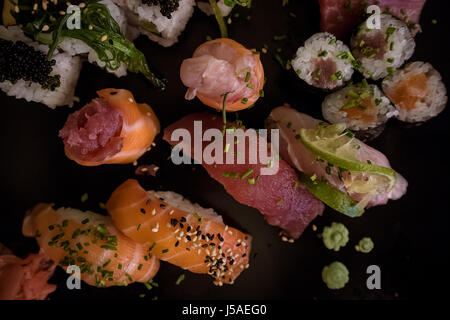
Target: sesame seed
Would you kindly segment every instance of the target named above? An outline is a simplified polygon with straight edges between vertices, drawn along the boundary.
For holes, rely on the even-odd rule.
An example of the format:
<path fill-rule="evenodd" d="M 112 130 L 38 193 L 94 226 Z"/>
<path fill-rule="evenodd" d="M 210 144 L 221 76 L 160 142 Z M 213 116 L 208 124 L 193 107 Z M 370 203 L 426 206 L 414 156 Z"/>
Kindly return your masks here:
<path fill-rule="evenodd" d="M 107 40 L 108 36 L 107 38 L 107 35 L 103 35 L 101 38 L 101 40 L 102 42 L 106 40 Z"/>
<path fill-rule="evenodd" d="M 312 226 L 312 230 L 315 231 L 317 231 L 317 226 L 313 224 Z"/>
<path fill-rule="evenodd" d="M 63 16 L 66 14 L 65 11 L 61 11 L 63 10 L 59 11 L 59 14 Z"/>
<path fill-rule="evenodd" d="M 156 214 L 156 210 L 155 207 L 152 211 L 152 215 L 155 215 Z"/>
<path fill-rule="evenodd" d="M 43 33 L 44 32 L 49 30 L 49 26 L 48 25 L 44 25 L 42 28 Z"/>
<path fill-rule="evenodd" d="M 17 13 L 19 13 L 19 11 L 20 11 L 18 6 L 16 4 L 14 7 L 14 11 Z"/>
<path fill-rule="evenodd" d="M 282 241 L 287 242 L 288 240 L 289 239 L 285 236 L 282 236 Z"/>
<path fill-rule="evenodd" d="M 174 212 L 174 210 L 171 210 L 169 213 L 169 215 L 172 215 Z"/>
<path fill-rule="evenodd" d="M 294 240 L 293 239 L 289 239 L 288 242 L 290 243 L 294 243 Z"/>
<path fill-rule="evenodd" d="M 87 5 L 83 2 L 81 2 L 79 5 L 80 8 L 83 8 Z"/>
<path fill-rule="evenodd" d="M 93 30 L 93 26 L 91 25 L 89 25 L 88 28 L 89 30 Z"/>

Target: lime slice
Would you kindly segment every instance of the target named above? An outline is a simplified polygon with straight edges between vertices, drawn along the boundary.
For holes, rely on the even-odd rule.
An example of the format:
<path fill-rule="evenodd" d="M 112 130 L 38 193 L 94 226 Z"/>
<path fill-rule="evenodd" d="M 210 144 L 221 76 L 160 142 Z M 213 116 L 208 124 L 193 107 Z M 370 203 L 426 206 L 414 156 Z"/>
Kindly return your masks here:
<path fill-rule="evenodd" d="M 360 216 L 364 213 L 364 209 L 365 205 L 357 202 L 350 198 L 350 196 L 346 193 L 345 193 L 334 187 L 326 181 L 322 180 L 313 180 L 308 176 L 302 173 L 299 173 L 299 179 L 303 186 L 309 191 L 316 197 L 330 207 L 335 210 L 350 217 L 356 217 Z"/>
<path fill-rule="evenodd" d="M 389 192 L 394 187 L 396 180 L 396 172 L 390 168 L 374 165 L 369 162 L 363 162 L 356 159 L 356 153 L 360 146 L 360 141 L 354 138 L 354 134 L 347 130 L 345 124 L 336 124 L 330 125 L 321 123 L 314 129 L 300 129 L 300 138 L 304 145 L 320 159 L 327 162 L 340 170 L 344 170 L 348 172 L 343 179 L 344 185 L 348 192 L 353 192 L 363 194 L 371 193 L 374 194 L 381 194 Z"/>

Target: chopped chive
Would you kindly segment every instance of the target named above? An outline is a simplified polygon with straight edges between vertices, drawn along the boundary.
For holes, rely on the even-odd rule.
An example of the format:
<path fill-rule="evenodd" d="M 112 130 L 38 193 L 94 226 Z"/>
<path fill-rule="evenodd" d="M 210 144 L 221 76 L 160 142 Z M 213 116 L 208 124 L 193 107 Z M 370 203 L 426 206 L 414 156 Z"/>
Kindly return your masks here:
<path fill-rule="evenodd" d="M 84 220 L 83 219 L 81 223 L 83 224 L 87 224 L 89 221 L 88 217 L 87 219 L 86 217 Z"/>
<path fill-rule="evenodd" d="M 181 274 L 176 281 L 176 283 L 174 284 L 179 285 L 185 278 L 185 274 Z"/>
<path fill-rule="evenodd" d="M 88 199 L 88 193 L 84 193 L 81 197 L 81 202 L 86 202 Z"/>
<path fill-rule="evenodd" d="M 248 82 L 250 78 L 251 75 L 250 72 L 248 72 L 246 73 L 245 82 Z"/>
<path fill-rule="evenodd" d="M 241 177 L 241 179 L 244 179 L 250 175 L 253 171 L 253 169 L 250 169 L 244 173 Z"/>
<path fill-rule="evenodd" d="M 324 50 L 322 51 L 317 55 L 320 57 L 326 57 L 328 55 L 328 51 Z"/>
<path fill-rule="evenodd" d="M 249 179 L 248 178 L 248 182 L 250 185 L 254 185 L 255 183 L 255 179 L 253 178 Z"/>
<path fill-rule="evenodd" d="M 242 98 L 241 102 L 242 104 L 246 104 L 248 102 L 248 98 Z"/>
<path fill-rule="evenodd" d="M 163 248 L 162 253 L 166 253 L 170 250 L 168 249 L 164 249 Z"/>

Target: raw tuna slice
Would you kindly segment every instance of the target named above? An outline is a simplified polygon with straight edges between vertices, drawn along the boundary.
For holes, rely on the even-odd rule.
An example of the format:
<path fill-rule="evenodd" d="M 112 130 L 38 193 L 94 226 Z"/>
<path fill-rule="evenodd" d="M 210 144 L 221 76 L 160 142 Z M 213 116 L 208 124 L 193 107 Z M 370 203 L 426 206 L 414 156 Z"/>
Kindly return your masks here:
<path fill-rule="evenodd" d="M 332 33 L 341 39 L 347 35 L 360 23 L 367 17 L 366 12 L 367 6 L 375 4 L 379 6 L 382 11 L 389 13 L 398 18 L 405 21 L 412 29 L 413 34 L 417 33 L 420 29 L 419 23 L 420 15 L 426 0 L 368 0 L 364 1 L 360 0 L 319 0 L 321 15 L 321 30 Z"/>
<path fill-rule="evenodd" d="M 316 175 L 319 178 L 325 179 L 335 187 L 342 191 L 346 192 L 342 179 L 336 174 L 327 174 L 327 164 L 316 160 L 317 158 L 313 153 L 306 148 L 298 137 L 297 131 L 303 128 L 311 129 L 316 127 L 320 121 L 287 106 L 283 106 L 273 109 L 269 117 L 267 123 L 269 128 L 278 128 L 280 131 L 280 155 L 293 166 L 300 171 L 310 176 Z M 386 204 L 390 200 L 396 200 L 403 196 L 406 192 L 408 183 L 401 175 L 397 173 L 395 186 L 389 193 L 374 195 L 366 207 Z M 391 167 L 389 162 L 385 155 L 373 148 L 359 141 L 360 148 L 356 154 L 356 158 L 360 161 L 364 162 L 369 161 L 375 165 L 386 167 Z M 365 194 L 349 194 L 354 200 L 359 201 L 364 198 Z"/>
<path fill-rule="evenodd" d="M 249 149 L 249 142 L 246 138 L 245 147 L 245 164 L 237 164 L 238 152 L 234 153 L 234 164 L 208 164 L 201 162 L 211 177 L 220 182 L 228 192 L 240 203 L 256 208 L 262 213 L 269 224 L 280 227 L 292 238 L 298 238 L 306 227 L 315 217 L 323 212 L 324 205 L 305 189 L 298 181 L 295 171 L 283 160 L 278 160 L 278 171 L 272 175 L 260 175 L 262 169 L 268 168 L 268 164 L 260 164 L 260 160 L 255 164 L 250 164 Z M 206 129 L 213 128 L 222 130 L 223 123 L 221 118 L 207 113 L 195 113 L 181 119 L 164 130 L 164 139 L 172 145 L 176 145 L 180 142 L 175 140 L 171 134 L 177 129 L 187 129 L 194 138 L 194 121 L 202 121 L 203 133 Z M 268 142 L 260 136 L 257 142 L 259 148 L 269 148 Z M 231 147 L 220 149 L 224 159 L 233 152 Z M 199 155 L 194 155 L 194 147 L 192 141 L 190 154 L 186 155 L 200 162 Z M 211 143 L 205 141 L 202 146 L 202 151 Z M 226 128 L 231 128 L 238 124 L 228 123 Z M 229 134 L 227 130 L 225 142 Z"/>
<path fill-rule="evenodd" d="M 47 256 L 42 250 L 37 254 L 30 254 L 24 260 L 16 256 L 4 246 L 0 243 L 0 300 L 43 300 L 56 289 L 56 285 L 48 284 L 48 280 L 52 275 L 56 266 Z"/>

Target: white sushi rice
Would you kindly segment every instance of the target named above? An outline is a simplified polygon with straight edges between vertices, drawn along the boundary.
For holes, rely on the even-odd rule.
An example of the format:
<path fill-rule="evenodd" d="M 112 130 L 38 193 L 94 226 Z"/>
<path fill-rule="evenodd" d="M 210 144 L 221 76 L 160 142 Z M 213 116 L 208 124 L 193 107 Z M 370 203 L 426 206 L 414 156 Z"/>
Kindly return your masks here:
<path fill-rule="evenodd" d="M 209 1 L 198 1 L 197 4 L 198 8 L 204 13 L 209 16 L 213 15 L 214 13 Z M 233 8 L 225 4 L 225 0 L 219 0 L 221 1 L 217 1 L 217 5 L 220 11 L 222 16 L 224 17 L 228 16 L 231 12 Z"/>
<path fill-rule="evenodd" d="M 400 83 L 412 75 L 423 73 L 427 76 L 427 95 L 422 99 L 417 101 L 415 105 L 411 110 L 407 110 L 397 105 L 398 115 L 399 120 L 412 123 L 426 121 L 436 116 L 443 111 L 446 106 L 448 100 L 446 88 L 438 71 L 434 69 L 432 65 L 428 63 L 419 61 L 415 62 L 409 63 L 402 69 L 400 69 L 395 72 L 392 77 L 385 78 L 382 83 L 382 87 L 385 94 L 389 97 L 391 91 Z"/>
<path fill-rule="evenodd" d="M 363 28 L 360 34 L 370 37 L 374 37 L 376 34 L 381 33 L 382 37 L 386 39 L 388 28 L 393 28 L 396 30 L 388 37 L 388 41 L 384 43 L 386 51 L 382 59 L 377 59 L 370 57 L 364 57 L 358 60 L 361 62 L 361 67 L 359 70 L 366 78 L 370 78 L 376 80 L 386 77 L 389 73 L 390 68 L 396 69 L 400 67 L 413 55 L 415 48 L 415 41 L 406 23 L 387 14 L 383 14 L 380 16 L 381 24 L 381 29 L 370 29 L 364 28 L 365 22 L 361 25 Z M 360 47 L 361 41 L 359 41 L 357 36 L 353 36 L 351 42 L 352 51 L 355 55 L 355 48 Z"/>
<path fill-rule="evenodd" d="M 349 129 L 357 131 L 364 130 L 377 127 L 385 123 L 388 119 L 398 115 L 398 111 L 391 105 L 389 100 L 376 85 L 370 84 L 367 88 L 371 94 L 372 101 L 376 107 L 376 121 L 371 123 L 360 120 L 348 118 L 346 111 L 341 109 L 348 103 L 349 97 L 349 93 L 351 90 L 356 91 L 359 89 L 353 85 L 350 85 L 331 94 L 326 97 L 322 104 L 322 113 L 324 118 L 331 123 L 345 123 Z M 377 106 L 375 101 L 379 102 Z"/>
<path fill-rule="evenodd" d="M 181 195 L 171 191 L 148 191 L 149 194 L 158 198 L 161 198 L 171 206 L 183 211 L 194 214 L 195 212 L 199 217 L 203 217 L 220 223 L 223 223 L 222 217 L 215 212 L 212 208 L 206 209 L 197 204 L 195 204 L 186 199 Z"/>
<path fill-rule="evenodd" d="M 304 46 L 300 47 L 291 63 L 293 68 L 300 78 L 310 85 L 314 85 L 314 77 L 313 73 L 316 69 L 315 62 L 318 59 L 332 59 L 336 64 L 337 72 L 341 71 L 341 76 L 334 82 L 329 82 L 325 89 L 333 89 L 342 86 L 347 81 L 351 79 L 354 70 L 353 69 L 350 58 L 339 58 L 338 56 L 343 53 L 349 52 L 349 48 L 342 41 L 337 40 L 335 36 L 326 32 L 315 34 L 307 40 L 305 41 Z M 323 51 L 327 52 L 327 55 L 323 57 L 318 57 Z"/>
<path fill-rule="evenodd" d="M 29 102 L 32 101 L 45 104 L 51 108 L 67 105 L 72 106 L 74 101 L 79 101 L 74 95 L 76 86 L 81 69 L 82 64 L 79 57 L 73 57 L 66 53 L 55 52 L 53 58 L 56 62 L 50 75 L 60 75 L 60 86 L 53 91 L 42 89 L 40 84 L 29 81 L 19 80 L 14 84 L 9 81 L 0 82 L 0 87 L 7 95 L 15 97 L 19 99 L 24 99 Z M 16 26 L 11 26 L 7 28 L 0 26 L 0 38 L 13 41 L 22 41 L 40 51 L 44 53 L 48 53 L 48 46 L 37 43 L 26 37 L 20 28 Z"/>
<path fill-rule="evenodd" d="M 60 43 L 59 48 L 64 51 L 73 56 L 78 55 L 87 55 L 89 63 L 97 64 L 100 68 L 105 68 L 105 63 L 100 60 L 96 52 L 90 47 L 82 41 L 77 39 L 70 38 L 64 40 Z M 128 25 L 126 16 L 124 10 L 119 7 L 110 0 L 103 0 L 98 3 L 104 4 L 108 8 L 111 15 L 119 25 L 123 35 L 129 40 L 133 40 L 139 35 L 134 28 Z M 118 77 L 127 75 L 127 68 L 126 64 L 122 62 L 119 68 L 115 70 L 111 70 L 106 68 L 107 71 L 114 74 Z"/>
<path fill-rule="evenodd" d="M 140 32 L 148 36 L 153 41 L 157 42 L 166 48 L 177 42 L 180 35 L 185 28 L 187 23 L 194 11 L 195 1 L 193 0 L 180 0 L 178 9 L 172 13 L 170 19 L 161 14 L 159 6 L 143 4 L 141 0 L 112 0 L 118 5 L 123 8 L 126 8 L 127 12 L 128 23 L 139 29 Z M 152 32 L 147 28 L 144 27 L 150 23 L 156 27 L 158 33 Z"/>

